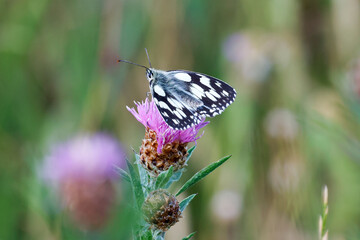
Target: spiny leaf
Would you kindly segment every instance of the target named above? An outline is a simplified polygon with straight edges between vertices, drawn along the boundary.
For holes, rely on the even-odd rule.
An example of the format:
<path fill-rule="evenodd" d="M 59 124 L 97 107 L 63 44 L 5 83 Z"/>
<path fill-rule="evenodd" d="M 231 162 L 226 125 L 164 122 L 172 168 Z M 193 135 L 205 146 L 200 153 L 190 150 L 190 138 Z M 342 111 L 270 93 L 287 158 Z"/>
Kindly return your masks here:
<path fill-rule="evenodd" d="M 128 161 L 125 162 L 127 162 L 127 166 L 129 170 L 131 181 L 131 183 L 135 197 L 136 202 L 139 209 L 141 209 L 141 207 L 144 201 L 144 194 L 142 188 L 142 187 L 138 173 L 137 173 L 132 164 Z"/>
<path fill-rule="evenodd" d="M 188 205 L 197 194 L 193 194 L 189 196 L 180 202 L 182 203 L 179 204 L 180 208 L 180 211 L 183 212 Z"/>
<path fill-rule="evenodd" d="M 193 236 L 194 236 L 196 232 L 194 232 L 190 234 L 186 237 L 181 240 L 188 240 Z"/>
<path fill-rule="evenodd" d="M 192 154 L 196 147 L 196 145 L 192 147 L 188 150 L 188 154 L 186 162 L 191 158 Z"/>
<path fill-rule="evenodd" d="M 227 156 L 218 161 L 211 164 L 201 170 L 191 177 L 180 189 L 177 193 L 176 196 L 177 196 L 196 183 L 205 177 L 226 161 L 232 156 L 230 155 L 231 156 Z"/>
<path fill-rule="evenodd" d="M 171 166 L 167 171 L 163 172 L 160 174 L 159 175 L 156 180 L 155 189 L 163 188 L 167 183 L 170 179 L 173 174 L 173 166 Z"/>

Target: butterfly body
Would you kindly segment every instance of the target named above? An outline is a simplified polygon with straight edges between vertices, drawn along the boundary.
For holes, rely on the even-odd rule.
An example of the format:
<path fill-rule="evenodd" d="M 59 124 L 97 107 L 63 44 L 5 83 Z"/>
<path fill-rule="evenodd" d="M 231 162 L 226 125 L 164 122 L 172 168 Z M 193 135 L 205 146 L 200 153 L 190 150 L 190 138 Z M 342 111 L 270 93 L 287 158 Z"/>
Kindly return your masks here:
<path fill-rule="evenodd" d="M 184 70 L 166 71 L 158 70 L 151 68 L 147 68 L 146 75 L 149 82 L 151 94 L 158 109 L 165 122 L 172 128 L 178 130 L 182 130 L 187 129 L 201 122 L 206 117 L 213 117 L 223 112 L 235 99 L 236 95 L 236 91 L 226 83 L 216 78 L 203 74 Z"/>

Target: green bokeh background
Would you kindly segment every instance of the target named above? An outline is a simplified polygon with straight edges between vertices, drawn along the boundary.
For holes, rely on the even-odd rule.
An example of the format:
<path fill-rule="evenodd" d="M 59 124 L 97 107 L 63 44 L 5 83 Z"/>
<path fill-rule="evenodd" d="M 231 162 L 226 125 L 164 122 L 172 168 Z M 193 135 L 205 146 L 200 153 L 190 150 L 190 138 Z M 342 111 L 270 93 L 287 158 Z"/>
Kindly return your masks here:
<path fill-rule="evenodd" d="M 144 70 L 135 66 L 115 62 L 120 58 L 147 65 L 144 47 L 148 49 L 153 67 L 164 70 L 183 69 L 205 73 L 220 78 L 232 85 L 239 92 L 236 101 L 221 115 L 213 119 L 200 140 L 187 170 L 186 177 L 225 155 L 232 154 L 230 161 L 187 193 L 199 193 L 180 222 L 169 231 L 167 239 L 179 239 L 196 230 L 195 239 L 317 239 L 318 218 L 321 211 L 321 188 L 326 184 L 329 189 L 329 212 L 328 223 L 330 239 L 360 239 L 360 107 L 360 64 L 355 65 L 360 52 L 360 3 L 356 0 L 235 0 L 217 1 L 195 0 L 85 0 L 64 1 L 54 0 L 0 0 L 0 239 L 128 239 L 127 217 L 132 214 L 126 203 L 132 199 L 126 186 L 121 186 L 119 202 L 114 215 L 107 228 L 93 236 L 78 232 L 64 214 L 54 208 L 54 200 L 37 176 L 37 171 L 51 143 L 72 137 L 81 132 L 107 131 L 120 140 L 129 154 L 141 144 L 144 129 L 124 107 L 134 106 L 133 101 L 144 100 L 149 89 Z M 239 209 L 233 218 L 220 217 L 213 209 L 230 202 L 217 202 L 215 196 L 221 195 L 223 190 L 229 190 L 239 197 Z M 232 60 L 227 57 L 230 51 L 236 59 Z"/>

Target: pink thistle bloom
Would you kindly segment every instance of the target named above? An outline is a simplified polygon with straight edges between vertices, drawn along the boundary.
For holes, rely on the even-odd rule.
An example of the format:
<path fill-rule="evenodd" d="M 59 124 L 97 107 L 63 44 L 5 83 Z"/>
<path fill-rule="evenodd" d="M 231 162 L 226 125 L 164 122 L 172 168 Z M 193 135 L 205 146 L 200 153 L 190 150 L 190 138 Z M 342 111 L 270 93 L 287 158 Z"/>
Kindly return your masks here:
<path fill-rule="evenodd" d="M 210 122 L 204 122 L 205 118 L 198 124 L 192 127 L 185 130 L 175 130 L 169 127 L 164 120 L 160 114 L 153 100 L 150 101 L 146 98 L 145 102 L 135 102 L 137 107 L 137 111 L 133 108 L 126 107 L 133 114 L 135 118 L 147 128 L 155 131 L 156 135 L 157 145 L 158 143 L 157 151 L 160 155 L 164 146 L 169 143 L 176 142 L 183 143 L 196 142 L 202 135 L 197 137 L 198 131 Z"/>
<path fill-rule="evenodd" d="M 122 167 L 125 163 L 125 154 L 118 142 L 113 138 L 105 134 L 98 134 L 91 135 L 80 135 L 65 142 L 54 145 L 47 156 L 41 169 L 41 173 L 44 180 L 55 188 L 57 194 L 63 206 L 67 211 L 72 220 L 82 229 L 87 230 L 100 230 L 108 221 L 115 203 L 116 197 L 116 189 L 114 185 L 114 181 L 117 177 L 115 167 Z"/>
<path fill-rule="evenodd" d="M 91 135 L 81 135 L 59 144 L 53 146 L 46 158 L 41 173 L 44 179 L 49 180 L 56 185 L 61 184 L 62 180 L 71 177 L 95 179 L 100 176 L 103 179 L 112 179 L 117 177 L 115 167 L 120 167 L 124 166 L 125 160 L 125 154 L 121 146 L 114 138 L 102 133 Z"/>

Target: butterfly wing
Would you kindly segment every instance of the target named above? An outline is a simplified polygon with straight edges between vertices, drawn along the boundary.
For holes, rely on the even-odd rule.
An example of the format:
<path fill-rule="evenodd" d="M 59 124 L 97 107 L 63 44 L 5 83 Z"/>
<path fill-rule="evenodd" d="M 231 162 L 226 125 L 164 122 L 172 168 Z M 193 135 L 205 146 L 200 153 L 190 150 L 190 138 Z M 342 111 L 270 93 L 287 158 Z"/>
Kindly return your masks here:
<path fill-rule="evenodd" d="M 187 129 L 197 124 L 206 116 L 213 117 L 221 113 L 235 100 L 236 92 L 233 88 L 226 83 L 216 78 L 207 75 L 189 71 L 177 70 L 173 71 L 163 72 L 163 75 L 158 75 L 157 81 L 155 81 L 152 87 L 152 94 L 160 113 L 168 125 L 174 129 Z"/>
<path fill-rule="evenodd" d="M 182 81 L 187 84 L 183 84 L 184 91 L 191 94 L 194 98 L 202 102 L 202 105 L 198 106 L 196 110 L 197 113 L 208 117 L 213 117 L 221 113 L 235 100 L 236 96 L 236 91 L 231 86 L 224 82 L 214 77 L 199 73 L 188 71 L 168 71 L 170 78 L 174 81 Z"/>
<path fill-rule="evenodd" d="M 184 92 L 180 92 L 181 90 L 176 88 L 163 86 L 155 84 L 152 89 L 152 95 L 155 103 L 161 115 L 166 123 L 172 128 L 176 130 L 183 130 L 191 127 L 201 122 L 204 117 L 195 112 L 198 107 L 191 107 L 190 102 L 193 101 L 193 106 L 201 105 L 202 103 L 191 98 L 191 96 L 185 97 Z"/>

